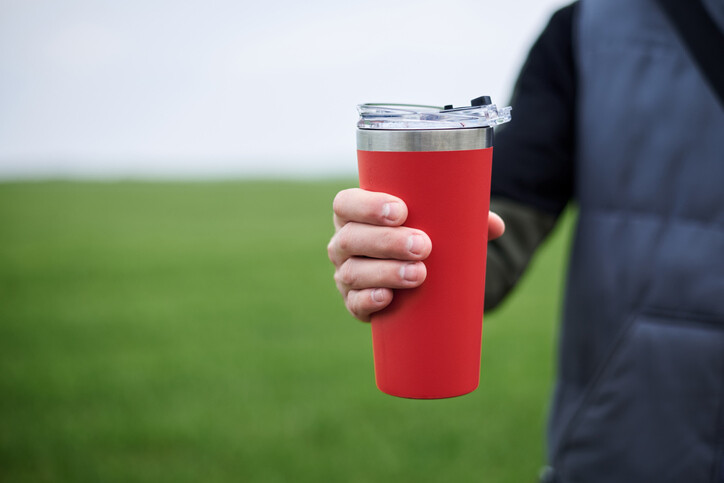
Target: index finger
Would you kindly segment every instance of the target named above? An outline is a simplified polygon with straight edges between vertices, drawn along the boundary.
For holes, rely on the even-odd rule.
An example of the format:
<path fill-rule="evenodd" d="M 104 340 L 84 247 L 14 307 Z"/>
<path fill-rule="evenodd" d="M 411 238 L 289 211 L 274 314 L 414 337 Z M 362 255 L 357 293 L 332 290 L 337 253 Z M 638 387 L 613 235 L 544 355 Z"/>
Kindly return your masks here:
<path fill-rule="evenodd" d="M 337 194 L 333 202 L 334 218 L 334 223 L 337 230 L 350 221 L 367 224 L 385 226 L 399 226 L 406 220 L 408 212 L 405 204 L 401 199 L 389 194 L 364 190 L 357 188 L 353 188 L 341 191 Z"/>

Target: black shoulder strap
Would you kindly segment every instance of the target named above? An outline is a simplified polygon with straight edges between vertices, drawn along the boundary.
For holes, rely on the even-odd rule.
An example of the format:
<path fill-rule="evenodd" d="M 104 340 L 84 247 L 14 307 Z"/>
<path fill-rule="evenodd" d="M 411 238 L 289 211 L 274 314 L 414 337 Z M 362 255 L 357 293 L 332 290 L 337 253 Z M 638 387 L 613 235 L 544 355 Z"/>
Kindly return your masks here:
<path fill-rule="evenodd" d="M 711 18 L 700 0 L 658 0 L 658 3 L 680 36 L 689 52 L 715 92 L 723 109 L 724 107 L 724 34 Z"/>

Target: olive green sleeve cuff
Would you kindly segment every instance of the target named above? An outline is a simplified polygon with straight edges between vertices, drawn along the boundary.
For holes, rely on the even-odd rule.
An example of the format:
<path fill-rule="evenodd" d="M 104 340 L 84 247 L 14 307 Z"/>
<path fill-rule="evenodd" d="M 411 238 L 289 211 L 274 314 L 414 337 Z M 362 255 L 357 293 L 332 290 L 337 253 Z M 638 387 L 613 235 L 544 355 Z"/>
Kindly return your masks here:
<path fill-rule="evenodd" d="M 497 307 L 516 284 L 525 270 L 535 251 L 540 244 L 550 232 L 555 224 L 556 217 L 525 204 L 499 197 L 491 198 L 490 210 L 501 216 L 505 223 L 505 233 L 499 238 L 488 243 L 487 256 L 485 296 L 485 310 L 489 311 Z"/>

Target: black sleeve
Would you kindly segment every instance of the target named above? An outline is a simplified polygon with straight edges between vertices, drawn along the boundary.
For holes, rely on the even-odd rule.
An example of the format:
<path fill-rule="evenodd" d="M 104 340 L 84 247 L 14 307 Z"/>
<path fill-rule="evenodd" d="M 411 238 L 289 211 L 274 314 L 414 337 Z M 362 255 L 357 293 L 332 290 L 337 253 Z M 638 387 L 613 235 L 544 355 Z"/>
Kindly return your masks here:
<path fill-rule="evenodd" d="M 517 201 L 553 215 L 558 215 L 573 195 L 573 176 L 574 164 L 576 80 L 573 50 L 573 21 L 577 8 L 576 2 L 556 12 L 532 48 L 517 80 L 511 102 L 513 108 L 511 122 L 496 130 L 492 183 L 492 195 Z"/>

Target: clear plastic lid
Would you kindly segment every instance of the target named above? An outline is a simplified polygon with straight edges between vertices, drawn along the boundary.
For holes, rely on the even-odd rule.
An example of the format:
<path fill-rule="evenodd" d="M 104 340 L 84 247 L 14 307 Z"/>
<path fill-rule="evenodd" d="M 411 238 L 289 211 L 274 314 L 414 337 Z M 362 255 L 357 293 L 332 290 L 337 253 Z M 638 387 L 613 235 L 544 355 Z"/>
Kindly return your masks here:
<path fill-rule="evenodd" d="M 474 99 L 469 106 L 454 108 L 450 106 L 443 107 L 422 105 L 369 103 L 357 105 L 360 116 L 357 127 L 361 129 L 388 130 L 417 130 L 450 129 L 492 127 L 510 121 L 511 117 L 511 107 L 505 107 L 499 108 L 490 102 L 490 98 L 486 96 Z"/>

